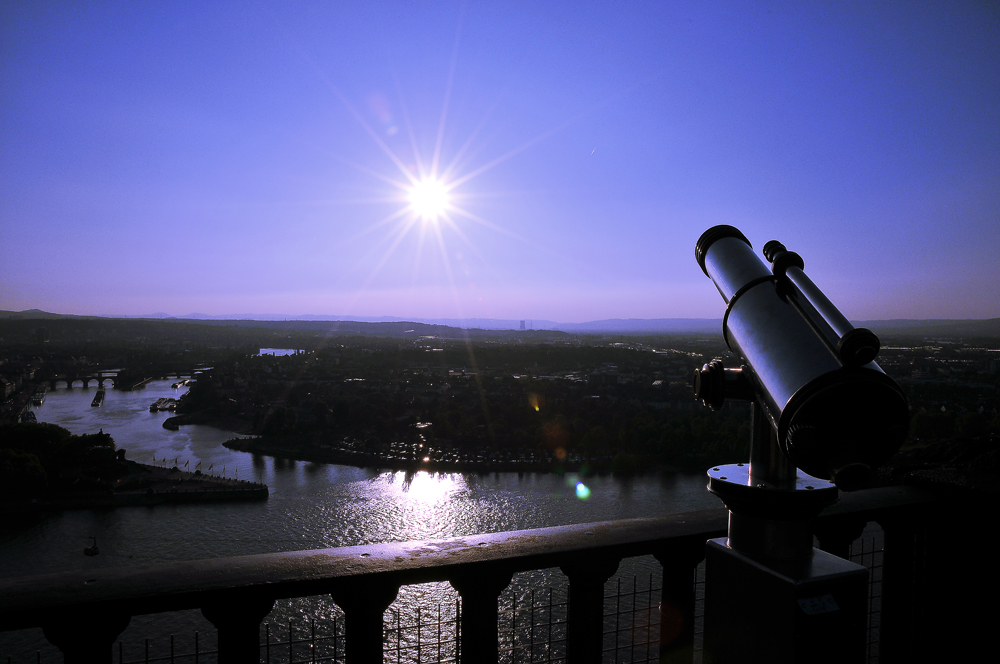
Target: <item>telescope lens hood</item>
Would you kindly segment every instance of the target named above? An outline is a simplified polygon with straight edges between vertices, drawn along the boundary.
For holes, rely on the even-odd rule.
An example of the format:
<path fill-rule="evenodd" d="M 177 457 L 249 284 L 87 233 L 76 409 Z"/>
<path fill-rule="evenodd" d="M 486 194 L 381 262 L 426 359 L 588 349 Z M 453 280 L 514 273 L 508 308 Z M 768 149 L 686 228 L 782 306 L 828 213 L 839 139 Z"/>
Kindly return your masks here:
<path fill-rule="evenodd" d="M 732 237 L 740 239 L 752 248 L 752 245 L 742 232 L 733 226 L 725 225 L 717 225 L 705 231 L 696 243 L 695 253 L 697 262 L 705 274 L 709 276 L 705 263 L 705 256 L 711 244 L 720 239 L 728 237 Z"/>
<path fill-rule="evenodd" d="M 886 462 L 899 448 L 907 435 L 909 416 L 906 398 L 896 384 L 882 373 L 863 368 L 845 369 L 812 382 L 781 412 L 787 427 L 779 437 L 779 443 L 792 463 L 810 475 L 833 481 L 841 490 L 850 491 L 865 487 L 870 479 L 874 469 Z"/>
<path fill-rule="evenodd" d="M 866 487 L 870 481 L 872 473 L 871 468 L 866 462 L 850 461 L 839 467 L 831 468 L 829 457 L 840 457 L 837 437 L 819 428 L 807 425 L 794 425 L 789 428 L 786 439 L 786 445 L 789 455 L 795 456 L 796 461 L 806 466 L 818 476 L 833 482 L 842 491 L 853 491 Z"/>

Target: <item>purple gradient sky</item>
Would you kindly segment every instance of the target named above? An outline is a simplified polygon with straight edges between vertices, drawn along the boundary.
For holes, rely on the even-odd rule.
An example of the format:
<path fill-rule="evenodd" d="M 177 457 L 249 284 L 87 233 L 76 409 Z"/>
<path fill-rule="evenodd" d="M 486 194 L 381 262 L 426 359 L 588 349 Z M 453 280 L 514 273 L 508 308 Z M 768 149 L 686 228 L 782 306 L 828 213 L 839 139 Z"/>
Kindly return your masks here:
<path fill-rule="evenodd" d="M 1000 4 L 977 2 L 613 3 L 252 3 L 12 2 L 0 9 L 0 307 L 87 314 L 279 313 L 362 316 L 523 318 L 575 322 L 607 318 L 722 317 L 723 302 L 693 260 L 693 244 L 704 229 L 721 222 L 739 226 L 757 247 L 775 237 L 804 256 L 807 271 L 851 319 L 1000 317 Z M 405 207 L 401 169 L 430 165 L 438 144 L 442 167 L 457 159 L 452 177 L 475 175 L 454 188 L 453 224 L 384 220 Z"/>

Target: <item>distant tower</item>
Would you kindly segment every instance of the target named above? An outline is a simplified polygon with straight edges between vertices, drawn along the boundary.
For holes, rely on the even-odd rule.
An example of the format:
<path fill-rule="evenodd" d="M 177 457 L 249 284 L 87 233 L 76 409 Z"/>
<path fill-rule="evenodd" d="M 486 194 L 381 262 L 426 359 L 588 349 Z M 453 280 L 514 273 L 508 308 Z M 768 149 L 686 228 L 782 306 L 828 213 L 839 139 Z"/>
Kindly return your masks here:
<path fill-rule="evenodd" d="M 523 331 L 526 329 L 525 324 L 525 320 L 520 320 L 520 330 Z"/>

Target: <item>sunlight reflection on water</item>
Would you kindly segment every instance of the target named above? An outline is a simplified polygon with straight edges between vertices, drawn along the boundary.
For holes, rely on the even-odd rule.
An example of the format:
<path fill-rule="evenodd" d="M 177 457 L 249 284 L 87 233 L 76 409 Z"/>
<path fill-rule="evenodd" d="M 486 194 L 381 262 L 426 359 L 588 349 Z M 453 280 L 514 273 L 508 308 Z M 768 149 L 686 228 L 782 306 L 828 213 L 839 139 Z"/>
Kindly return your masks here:
<path fill-rule="evenodd" d="M 681 475 L 619 479 L 606 476 L 586 477 L 587 500 L 581 500 L 580 477 L 527 473 L 409 473 L 282 460 L 232 451 L 220 445 L 233 434 L 204 426 L 184 426 L 177 432 L 161 428 L 169 413 L 149 413 L 149 405 L 161 397 L 180 397 L 169 381 L 154 381 L 138 392 L 108 390 L 103 408 L 89 407 L 96 387 L 55 390 L 36 412 L 39 421 L 57 423 L 75 433 L 108 432 L 133 461 L 195 467 L 199 462 L 203 471 L 267 483 L 271 494 L 266 502 L 123 508 L 115 510 L 75 510 L 47 516 L 32 526 L 0 532 L 1 576 L 15 576 L 81 569 L 456 536 L 651 515 L 719 507 L 717 500 L 706 492 L 704 477 Z M 198 611 L 134 618 L 122 638 L 126 643 L 169 634 L 215 633 Z M 446 583 L 403 587 L 393 607 L 405 613 L 454 601 L 456 592 Z M 329 616 L 334 607 L 328 596 L 278 602 L 268 621 L 277 624 L 296 616 Z M 543 570 L 518 575 L 504 595 L 512 601 L 536 588 L 565 584 L 559 571 Z M 49 648 L 38 629 L 29 632 L 0 634 L 0 657 L 10 652 Z M 624 561 L 619 574 L 658 572 L 658 565 L 649 558 Z M 91 536 L 97 537 L 102 553 L 95 558 L 81 555 Z"/>

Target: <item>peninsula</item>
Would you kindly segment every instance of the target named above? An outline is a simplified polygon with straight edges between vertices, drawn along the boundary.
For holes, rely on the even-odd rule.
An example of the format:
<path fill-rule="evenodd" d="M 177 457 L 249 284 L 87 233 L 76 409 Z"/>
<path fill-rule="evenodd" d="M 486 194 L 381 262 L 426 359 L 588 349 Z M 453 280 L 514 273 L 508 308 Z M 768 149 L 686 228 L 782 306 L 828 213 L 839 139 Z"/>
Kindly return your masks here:
<path fill-rule="evenodd" d="M 116 447 L 110 435 L 104 433 L 73 435 L 64 428 L 50 424 L 2 424 L 0 428 L 0 514 L 9 515 L 28 514 L 42 511 L 126 506 L 254 500 L 267 500 L 269 490 L 266 485 L 204 474 L 200 471 L 186 472 L 176 467 L 168 468 L 138 463 L 125 459 L 126 451 Z"/>

